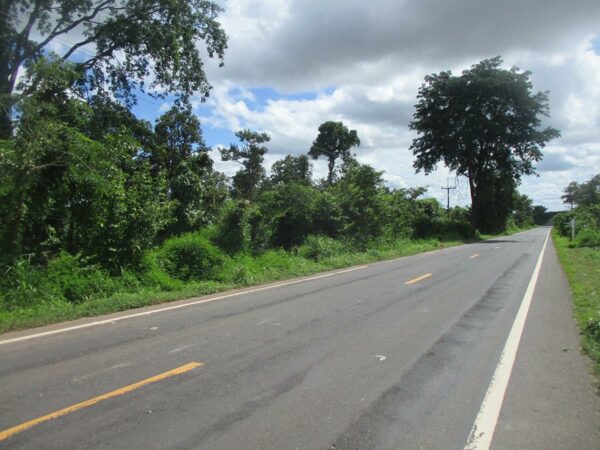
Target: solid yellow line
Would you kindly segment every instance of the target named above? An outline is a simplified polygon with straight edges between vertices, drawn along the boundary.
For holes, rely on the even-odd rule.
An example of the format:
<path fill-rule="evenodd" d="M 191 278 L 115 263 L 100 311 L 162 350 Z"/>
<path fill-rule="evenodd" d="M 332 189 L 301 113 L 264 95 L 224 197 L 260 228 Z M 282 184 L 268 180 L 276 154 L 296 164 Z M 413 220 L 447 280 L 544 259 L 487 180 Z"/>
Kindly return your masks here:
<path fill-rule="evenodd" d="M 404 285 L 411 285 L 432 276 L 432 273 L 428 273 L 410 280 L 404 283 Z"/>
<path fill-rule="evenodd" d="M 478 253 L 475 254 L 470 256 L 469 259 L 473 259 L 481 255 Z"/>
<path fill-rule="evenodd" d="M 148 384 L 163 380 L 167 378 L 185 373 L 203 365 L 202 363 L 196 362 L 192 362 L 174 369 L 146 379 L 110 392 L 98 396 L 80 403 L 75 404 L 43 416 L 37 418 L 5 430 L 0 432 L 0 442 L 14 435 L 47 421 L 58 418 L 81 409 L 88 407 L 105 400 L 130 392 Z"/>

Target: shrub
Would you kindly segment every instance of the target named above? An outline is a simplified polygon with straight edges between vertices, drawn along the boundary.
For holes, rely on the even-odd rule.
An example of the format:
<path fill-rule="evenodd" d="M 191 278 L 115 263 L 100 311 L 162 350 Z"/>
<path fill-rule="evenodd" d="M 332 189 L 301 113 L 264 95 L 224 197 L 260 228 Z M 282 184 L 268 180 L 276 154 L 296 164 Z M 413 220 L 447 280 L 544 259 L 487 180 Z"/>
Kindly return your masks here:
<path fill-rule="evenodd" d="M 459 220 L 435 218 L 436 219 L 431 219 L 424 217 L 419 219 L 415 223 L 415 237 L 420 238 L 426 238 L 433 237 L 451 239 L 473 237 L 473 232 L 469 223 L 464 221 Z"/>
<path fill-rule="evenodd" d="M 107 272 L 79 255 L 73 255 L 62 251 L 59 255 L 49 261 L 46 267 L 37 266 L 32 264 L 29 259 L 21 259 L 17 261 L 6 271 L 2 284 L 2 296 L 4 307 L 10 308 L 31 306 L 40 303 L 51 301 L 66 301 L 72 303 L 78 303 L 88 300 L 93 297 L 102 297 L 107 296 L 124 287 L 134 288 L 137 283 L 135 276 L 129 272 L 124 274 L 122 279 L 111 278 Z"/>
<path fill-rule="evenodd" d="M 344 244 L 328 237 L 322 236 L 316 236 L 308 236 L 303 245 L 299 249 L 300 256 L 317 261 L 337 255 L 344 252 L 345 248 Z"/>
<path fill-rule="evenodd" d="M 593 318 L 593 317 L 588 319 L 585 330 L 587 335 L 588 335 L 597 342 L 600 343 L 600 317 Z"/>
<path fill-rule="evenodd" d="M 168 239 L 159 250 L 156 256 L 158 264 L 169 276 L 178 280 L 186 281 L 193 280 L 205 280 L 212 279 L 216 276 L 224 262 L 224 256 L 217 247 L 212 244 L 207 238 L 199 234 L 189 233 Z"/>
<path fill-rule="evenodd" d="M 232 201 L 226 205 L 217 229 L 215 233 L 214 242 L 223 250 L 231 255 L 249 250 L 251 235 L 251 227 L 249 221 L 249 204 L 245 201 Z"/>
<path fill-rule="evenodd" d="M 577 233 L 575 243 L 575 247 L 600 247 L 600 231 L 591 229 L 583 229 Z"/>
<path fill-rule="evenodd" d="M 103 270 L 97 266 L 89 263 L 87 259 L 83 258 L 79 255 L 72 255 L 66 252 L 61 252 L 58 256 L 49 261 L 48 265 L 45 270 L 45 274 L 44 287 L 55 294 L 55 296 L 62 297 L 66 300 L 72 303 L 78 303 L 89 299 L 93 296 L 106 296 L 111 294 L 118 290 L 119 284 L 113 279 Z"/>
<path fill-rule="evenodd" d="M 38 268 L 32 264 L 29 259 L 19 259 L 4 272 L 0 285 L 1 291 L 0 296 L 2 307 L 6 309 L 23 308 L 31 306 L 36 303 L 51 299 L 50 298 L 49 292 L 43 288 L 43 278 Z"/>

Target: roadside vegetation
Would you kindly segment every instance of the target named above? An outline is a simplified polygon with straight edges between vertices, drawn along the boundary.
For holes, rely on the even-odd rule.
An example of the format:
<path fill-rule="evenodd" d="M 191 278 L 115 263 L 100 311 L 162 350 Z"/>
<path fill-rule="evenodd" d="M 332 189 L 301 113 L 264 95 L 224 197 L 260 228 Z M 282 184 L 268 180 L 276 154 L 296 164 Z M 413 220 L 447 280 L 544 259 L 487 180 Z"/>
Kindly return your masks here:
<path fill-rule="evenodd" d="M 596 371 L 600 374 L 600 173 L 585 183 L 572 183 L 564 189 L 563 201 L 571 206 L 571 210 L 557 214 L 554 218 L 554 226 L 553 235 L 559 257 L 570 284 L 574 299 L 574 314 L 579 326 L 582 337 L 582 348 L 594 360 Z M 575 238 L 571 241 L 571 222 L 574 218 L 575 228 Z"/>
<path fill-rule="evenodd" d="M 418 93 L 414 120 L 407 126 L 418 134 L 411 147 L 415 170 L 430 173 L 441 163 L 468 180 L 472 206 L 445 210 L 436 199 L 427 198 L 427 187 L 392 188 L 384 182 L 383 172 L 359 161 L 360 133 L 342 122 L 324 119 L 304 154 L 287 155 L 267 169 L 264 163 L 271 139 L 267 132 L 241 128 L 230 146 L 211 149 L 205 144 L 201 124 L 192 107 L 191 96 L 207 97 L 211 89 L 202 65 L 213 56 L 222 65 L 228 40 L 217 19 L 222 9 L 211 1 L 162 0 L 111 2 L 94 0 L 70 4 L 57 0 L 37 4 L 20 0 L 8 3 L 0 24 L 3 31 L 0 71 L 0 331 L 119 310 L 415 253 L 529 226 L 544 219 L 544 212 L 516 189 L 522 176 L 532 174 L 545 144 L 560 134 L 553 128 L 541 129 L 541 116 L 548 115 L 548 93 L 533 92 L 529 71 L 503 69 L 501 57 L 481 61 L 457 77 L 448 71 L 428 76 Z M 172 106 L 152 123 L 135 116 L 131 109 L 142 90 Z M 212 155 L 220 153 L 221 160 L 239 163 L 238 173 L 229 178 L 214 168 Z M 311 161 L 322 158 L 327 162 L 327 177 L 315 180 Z M 77 28 L 82 41 L 69 43 L 66 35 Z M 77 50 L 85 46 L 90 58 L 83 61 Z"/>

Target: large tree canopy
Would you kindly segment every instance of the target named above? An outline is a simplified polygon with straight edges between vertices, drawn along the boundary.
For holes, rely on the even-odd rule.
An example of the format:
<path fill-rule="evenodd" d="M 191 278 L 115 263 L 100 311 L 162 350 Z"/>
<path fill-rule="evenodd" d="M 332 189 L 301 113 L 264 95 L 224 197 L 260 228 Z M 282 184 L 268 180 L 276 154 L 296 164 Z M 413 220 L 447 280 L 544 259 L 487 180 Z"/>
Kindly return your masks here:
<path fill-rule="evenodd" d="M 432 172 L 441 161 L 451 170 L 468 178 L 470 186 L 472 205 L 472 225 L 478 228 L 493 228 L 493 224 L 486 223 L 486 192 L 490 192 L 490 186 L 505 178 L 508 185 L 519 182 L 521 175 L 534 173 L 534 163 L 542 158 L 541 148 L 550 140 L 559 136 L 559 131 L 551 127 L 541 128 L 541 116 L 549 116 L 548 92 L 533 93 L 529 72 L 514 68 L 507 70 L 501 68 L 502 62 L 500 56 L 481 62 L 464 71 L 461 76 L 455 76 L 449 71 L 427 76 L 419 91 L 415 115 L 409 127 L 419 133 L 411 147 L 416 159 L 414 166 L 418 171 Z M 504 224 L 494 224 L 500 227 Z"/>
<path fill-rule="evenodd" d="M 6 137 L 10 132 L 10 110 L 15 101 L 14 95 L 20 68 L 34 62 L 48 52 L 51 44 L 60 61 L 75 60 L 88 76 L 87 80 L 93 89 L 110 89 L 126 100 L 131 100 L 135 88 L 145 88 L 145 82 L 151 78 L 148 88 L 175 93 L 184 97 L 196 92 L 207 95 L 210 90 L 198 46 L 203 40 L 209 57 L 217 56 L 222 62 L 227 42 L 225 33 L 216 19 L 221 8 L 211 1 L 199 0 L 0 0 L 0 101 L 4 112 L 0 126 L 0 137 Z M 38 87 L 33 84 L 19 88 L 21 95 L 27 95 Z"/>

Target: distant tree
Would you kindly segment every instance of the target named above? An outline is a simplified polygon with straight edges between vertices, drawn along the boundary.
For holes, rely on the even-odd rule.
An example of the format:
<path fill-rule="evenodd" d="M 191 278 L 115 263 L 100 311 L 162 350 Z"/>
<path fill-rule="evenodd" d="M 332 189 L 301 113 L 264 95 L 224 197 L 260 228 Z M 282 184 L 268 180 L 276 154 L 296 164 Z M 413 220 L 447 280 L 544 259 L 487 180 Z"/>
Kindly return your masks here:
<path fill-rule="evenodd" d="M 318 129 L 319 133 L 316 139 L 313 143 L 308 154 L 314 159 L 318 159 L 321 155 L 328 159 L 328 183 L 333 184 L 336 159 L 340 158 L 346 163 L 352 156 L 349 149 L 361 145 L 356 130 L 350 130 L 341 122 L 327 121 L 320 125 Z"/>
<path fill-rule="evenodd" d="M 585 207 L 600 204 L 600 174 L 598 174 L 590 179 L 590 180 L 579 185 L 575 192 L 575 201 L 578 206 L 583 206 Z"/>
<path fill-rule="evenodd" d="M 559 136 L 559 131 L 550 127 L 540 129 L 542 116 L 549 116 L 548 92 L 533 93 L 530 72 L 522 72 L 517 68 L 506 70 L 501 68 L 502 61 L 500 57 L 481 61 L 464 72 L 459 76 L 455 76 L 449 71 L 427 76 L 419 91 L 414 119 L 409 126 L 419 134 L 410 147 L 416 158 L 414 165 L 417 171 L 432 172 L 440 161 L 453 171 L 468 178 L 472 205 L 471 221 L 473 227 L 485 231 L 495 226 L 489 221 L 490 185 L 499 184 L 507 189 L 519 182 L 521 176 L 534 173 L 534 163 L 542 158 L 541 148 L 550 140 Z"/>
<path fill-rule="evenodd" d="M 301 155 L 296 157 L 288 154 L 284 159 L 275 162 L 271 169 L 271 182 L 273 185 L 284 184 L 288 184 L 294 182 L 305 184 L 311 184 L 312 168 L 308 158 L 306 155 Z"/>
<path fill-rule="evenodd" d="M 342 213 L 343 233 L 358 244 L 361 248 L 365 248 L 369 240 L 382 234 L 386 213 L 383 203 L 384 181 L 382 177 L 383 172 L 378 171 L 368 165 L 360 164 L 354 160 L 347 164 L 347 169 L 339 181 L 334 187 Z"/>
<path fill-rule="evenodd" d="M 531 199 L 526 195 L 515 192 L 514 196 L 513 205 L 513 217 L 515 224 L 519 227 L 526 227 L 534 225 L 534 208 Z"/>
<path fill-rule="evenodd" d="M 568 204 L 572 210 L 576 202 L 576 196 L 579 186 L 577 182 L 571 182 L 563 191 L 564 193 L 561 197 L 564 203 Z"/>
<path fill-rule="evenodd" d="M 533 208 L 533 219 L 535 224 L 538 225 L 546 225 L 551 216 L 547 213 L 547 208 L 541 205 L 535 205 Z"/>
<path fill-rule="evenodd" d="M 233 176 L 233 193 L 235 197 L 248 200 L 255 200 L 260 188 L 266 177 L 266 173 L 263 166 L 264 156 L 268 150 L 263 144 L 270 141 L 270 136 L 266 133 L 260 133 L 247 129 L 236 132 L 236 137 L 244 144 L 241 148 L 236 144 L 231 144 L 229 148 L 220 148 L 221 157 L 225 161 L 237 161 L 244 167 Z"/>
<path fill-rule="evenodd" d="M 101 90 L 107 87 L 123 99 L 132 100 L 136 88 L 142 88 L 151 75 L 150 89 L 159 88 L 186 97 L 196 91 L 206 95 L 210 89 L 200 55 L 200 42 L 205 43 L 209 57 L 217 56 L 222 62 L 227 43 L 226 36 L 216 18 L 222 10 L 215 2 L 203 0 L 5 0 L 0 3 L 0 105 L 3 111 L 0 115 L 0 138 L 7 138 L 12 132 L 11 110 L 16 101 L 38 89 L 36 82 L 17 87 L 19 70 L 34 63 L 46 53 L 50 44 L 57 43 L 53 48 L 64 47 L 57 57 L 61 62 L 72 59 L 76 62 L 93 90 Z"/>

